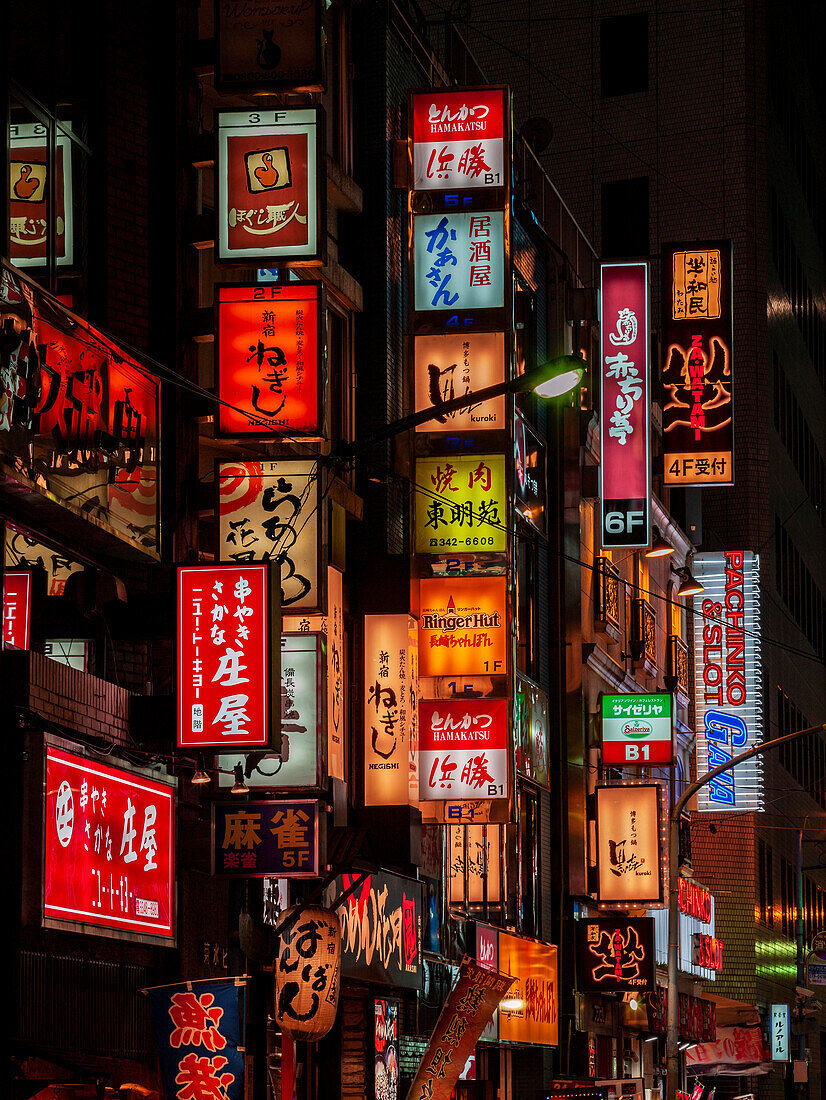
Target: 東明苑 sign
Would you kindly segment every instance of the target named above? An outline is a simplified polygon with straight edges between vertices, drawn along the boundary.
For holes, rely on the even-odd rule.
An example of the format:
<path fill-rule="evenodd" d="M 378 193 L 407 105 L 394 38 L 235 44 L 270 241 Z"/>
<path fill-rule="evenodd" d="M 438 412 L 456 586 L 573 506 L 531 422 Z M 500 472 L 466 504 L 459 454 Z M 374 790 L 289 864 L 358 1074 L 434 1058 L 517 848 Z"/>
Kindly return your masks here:
<path fill-rule="evenodd" d="M 503 553 L 507 548 L 507 497 L 505 455 L 443 456 L 416 458 L 415 535 L 415 552 L 433 554 L 484 550 Z"/>
<path fill-rule="evenodd" d="M 763 736 L 759 556 L 751 551 L 731 550 L 719 552 L 705 552 L 694 555 L 693 574 L 703 584 L 702 619 L 695 625 L 695 701 L 697 728 L 696 743 L 698 775 L 707 772 L 760 742 Z M 697 792 L 697 811 L 757 812 L 763 807 L 762 763 L 759 756 L 723 773 Z"/>
<path fill-rule="evenodd" d="M 732 250 L 730 240 L 710 243 L 664 245 L 662 252 L 662 302 L 663 466 L 665 483 L 680 486 L 733 484 L 732 361 Z"/>
<path fill-rule="evenodd" d="M 420 581 L 419 649 L 419 672 L 421 676 L 472 675 L 506 674 L 508 666 L 507 582 L 505 577 L 424 579 Z"/>
<path fill-rule="evenodd" d="M 615 917 L 589 917 L 576 923 L 577 947 L 577 985 L 579 992 L 620 992 L 628 990 L 648 991 L 656 988 L 656 965 L 654 945 L 654 919 L 649 917 L 631 918 L 619 915 Z"/>
<path fill-rule="evenodd" d="M 216 67 L 215 86 L 222 93 L 283 91 L 302 92 L 322 92 L 325 86 L 324 29 L 324 6 L 321 0 L 308 0 L 300 5 L 289 4 L 281 0 L 256 0 L 255 4 L 240 4 L 232 0 L 215 0 Z"/>
<path fill-rule="evenodd" d="M 6 569 L 3 573 L 2 605 L 3 623 L 2 646 L 27 650 L 30 644 L 32 587 L 32 574 L 30 570 L 14 570 Z"/>
<path fill-rule="evenodd" d="M 670 694 L 637 694 L 603 694 L 601 704 L 602 760 L 604 765 L 632 765 L 669 764 L 672 759 L 672 698 Z"/>
<path fill-rule="evenodd" d="M 218 263 L 267 264 L 287 261 L 304 265 L 321 264 L 326 227 L 319 213 L 325 208 L 325 180 L 323 149 L 323 114 L 318 106 L 246 111 L 217 111 L 215 127 L 217 139 L 216 172 L 217 231 L 215 256 Z"/>
<path fill-rule="evenodd" d="M 413 215 L 413 310 L 420 312 L 501 309 L 505 303 L 505 262 L 507 254 L 504 211 Z"/>
<path fill-rule="evenodd" d="M 304 878 L 319 875 L 319 804 L 316 800 L 235 801 L 229 802 L 212 802 L 212 874 L 224 877 L 265 877 Z"/>
<path fill-rule="evenodd" d="M 623 786 L 598 786 L 596 790 L 596 811 L 598 900 L 602 903 L 614 903 L 629 905 L 659 904 L 662 898 L 659 788 L 655 783 Z"/>
<path fill-rule="evenodd" d="M 516 981 L 499 1007 L 499 1038 L 501 1042 L 527 1043 L 544 1046 L 557 1046 L 559 1039 L 559 999 L 557 947 L 500 931 L 498 935 L 499 968 L 502 973 L 516 976 Z"/>
<path fill-rule="evenodd" d="M 441 191 L 503 188 L 508 186 L 509 158 L 509 131 L 508 90 L 500 86 L 474 89 L 435 89 L 412 93 L 410 97 L 413 143 L 413 191 Z"/>
<path fill-rule="evenodd" d="M 217 287 L 218 430 L 221 434 L 233 436 L 267 436 L 273 433 L 318 436 L 323 426 L 321 399 L 323 388 L 320 375 L 321 353 L 321 283 L 261 286 Z"/>
<path fill-rule="evenodd" d="M 364 616 L 364 797 L 366 806 L 416 804 L 418 793 L 416 768 L 417 758 L 417 706 L 418 700 L 417 627 L 415 618 L 405 614 L 372 614 Z"/>
<path fill-rule="evenodd" d="M 272 631 L 277 628 L 271 605 L 273 595 L 268 564 L 247 564 L 180 566 L 177 574 L 177 743 L 179 747 L 203 747 L 252 748 L 270 745 L 279 725 L 270 697 Z"/>
<path fill-rule="evenodd" d="M 150 775 L 144 770 L 112 766 L 47 744 L 45 754 L 45 798 L 43 919 L 46 926 L 70 928 L 79 931 L 106 930 L 106 934 L 175 945 L 175 868 L 174 781 Z"/>
<path fill-rule="evenodd" d="M 49 200 L 48 131 L 42 123 L 12 123 L 9 127 L 9 260 L 17 267 L 45 266 L 48 246 Z M 55 135 L 55 208 L 54 249 L 57 266 L 71 266 L 74 260 L 74 220 L 72 174 L 72 139 L 58 128 Z M 67 121 L 58 125 L 67 131 L 73 129 Z"/>
<path fill-rule="evenodd" d="M 454 412 L 440 413 L 439 409 L 449 402 L 502 382 L 505 378 L 505 336 L 503 332 L 458 333 L 414 336 L 414 380 L 416 412 L 433 409 L 435 418 L 415 427 L 417 432 L 449 432 L 505 429 L 506 424 L 504 395 Z"/>
<path fill-rule="evenodd" d="M 601 544 L 605 549 L 648 547 L 650 536 L 650 465 L 649 442 L 650 427 L 648 264 L 644 262 L 628 263 L 601 263 L 600 322 L 600 458 Z"/>
<path fill-rule="evenodd" d="M 509 791 L 508 744 L 508 700 L 493 698 L 482 700 L 456 698 L 419 702 L 419 798 L 422 802 L 486 799 L 507 799 Z"/>

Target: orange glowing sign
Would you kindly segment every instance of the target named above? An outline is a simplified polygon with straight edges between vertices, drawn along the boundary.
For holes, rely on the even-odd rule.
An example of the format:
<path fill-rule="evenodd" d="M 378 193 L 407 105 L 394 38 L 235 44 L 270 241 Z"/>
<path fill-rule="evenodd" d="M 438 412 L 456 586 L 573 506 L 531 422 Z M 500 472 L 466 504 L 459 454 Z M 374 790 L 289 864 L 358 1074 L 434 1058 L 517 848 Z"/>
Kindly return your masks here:
<path fill-rule="evenodd" d="M 662 898 L 662 879 L 660 862 L 659 787 L 654 784 L 597 787 L 596 794 L 598 873 L 598 901 L 626 905 L 658 904 Z"/>
<path fill-rule="evenodd" d="M 506 577 L 489 577 L 424 579 L 420 581 L 419 672 L 421 676 L 506 674 L 508 668 L 507 655 L 508 651 L 507 590 Z"/>
<path fill-rule="evenodd" d="M 416 652 L 417 646 L 416 620 L 405 614 L 366 614 L 364 624 L 364 760 L 365 805 L 407 805 L 418 801 L 418 755 L 417 718 L 418 684 Z"/>
<path fill-rule="evenodd" d="M 558 1046 L 558 976 L 557 947 L 498 931 L 499 972 L 516 977 L 516 982 L 499 1006 L 499 1037 L 501 1042 L 514 1042 L 550 1046 Z"/>
<path fill-rule="evenodd" d="M 448 402 L 504 381 L 505 377 L 505 333 L 466 333 L 446 335 L 419 335 L 414 338 L 414 367 L 416 412 L 432 408 L 435 418 L 415 428 L 421 432 L 471 431 L 501 429 L 505 427 L 505 397 L 500 397 L 449 413 L 440 413 L 440 408 Z"/>

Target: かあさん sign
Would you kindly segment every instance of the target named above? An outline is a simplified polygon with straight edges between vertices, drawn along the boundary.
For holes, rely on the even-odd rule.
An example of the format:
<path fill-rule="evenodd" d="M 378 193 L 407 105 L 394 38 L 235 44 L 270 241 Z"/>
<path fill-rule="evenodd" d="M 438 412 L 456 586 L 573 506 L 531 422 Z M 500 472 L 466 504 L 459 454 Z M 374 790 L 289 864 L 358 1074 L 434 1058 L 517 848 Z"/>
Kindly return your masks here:
<path fill-rule="evenodd" d="M 251 801 L 212 804 L 213 818 L 213 874 L 223 877 L 266 877 L 302 878 L 317 876 L 319 861 L 319 831 L 318 802 L 313 800 Z"/>
<path fill-rule="evenodd" d="M 410 100 L 413 141 L 413 191 L 488 189 L 507 186 L 509 128 L 508 107 L 508 92 L 506 88 L 434 90 L 411 93 Z"/>
<path fill-rule="evenodd" d="M 505 214 L 501 211 L 413 215 L 413 299 L 415 311 L 502 309 L 505 299 Z"/>
<path fill-rule="evenodd" d="M 659 787 L 653 784 L 628 785 L 596 788 L 598 886 L 598 901 L 625 904 L 659 903 L 662 895 L 662 880 L 660 864 L 659 803 Z"/>
<path fill-rule="evenodd" d="M 419 797 L 421 801 L 471 799 L 508 799 L 508 703 L 507 699 L 465 700 L 458 698 L 436 701 L 420 701 L 419 708 Z"/>
<path fill-rule="evenodd" d="M 172 782 L 146 777 L 142 772 L 106 765 L 46 744 L 45 852 L 43 913 L 46 926 L 73 927 L 82 932 L 84 925 L 92 925 L 128 939 L 145 939 L 149 942 L 175 943 L 174 788 Z"/>
<path fill-rule="evenodd" d="M 601 991 L 617 992 L 627 990 L 653 990 L 656 986 L 656 963 L 654 947 L 654 918 L 630 918 L 619 916 L 591 918 L 577 922 L 577 986 L 580 992 Z"/>
<path fill-rule="evenodd" d="M 672 759 L 672 698 L 670 694 L 603 694 L 601 703 L 603 764 L 633 765 L 668 764 Z"/>
<path fill-rule="evenodd" d="M 507 547 L 507 499 L 505 461 L 504 454 L 420 458 L 416 459 L 415 532 L 415 548 L 418 553 L 438 553 L 483 550 L 503 553 Z"/>
<path fill-rule="evenodd" d="M 507 648 L 508 634 L 506 618 L 507 590 L 505 577 L 479 577 L 475 578 L 421 579 L 420 585 L 419 652 L 419 674 L 425 676 L 506 674 L 507 670 Z"/>

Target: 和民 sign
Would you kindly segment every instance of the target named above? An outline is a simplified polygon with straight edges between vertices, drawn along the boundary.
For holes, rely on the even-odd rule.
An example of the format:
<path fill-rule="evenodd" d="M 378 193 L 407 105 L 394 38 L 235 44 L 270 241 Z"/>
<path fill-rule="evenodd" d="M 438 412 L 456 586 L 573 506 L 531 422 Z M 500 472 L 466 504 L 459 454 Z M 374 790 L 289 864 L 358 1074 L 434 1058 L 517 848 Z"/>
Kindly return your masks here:
<path fill-rule="evenodd" d="M 406 614 L 370 614 L 364 618 L 364 791 L 365 805 L 405 805 L 416 802 L 418 794 L 416 773 L 418 680 L 417 659 L 417 627 L 415 619 Z"/>
<path fill-rule="evenodd" d="M 217 287 L 218 423 L 220 433 L 232 436 L 265 435 L 272 433 L 317 436 L 322 429 L 320 362 L 321 284 L 306 285 Z"/>
<path fill-rule="evenodd" d="M 14 570 L 6 569 L 3 573 L 2 607 L 3 619 L 3 645 L 25 650 L 30 646 L 32 573 L 28 570 Z"/>
<path fill-rule="evenodd" d="M 410 97 L 413 143 L 413 191 L 439 191 L 504 188 L 508 185 L 509 120 L 507 88 L 488 87 L 477 89 L 436 89 L 412 93 Z"/>
<path fill-rule="evenodd" d="M 601 545 L 605 548 L 636 548 L 648 546 L 650 537 L 649 356 L 648 263 L 601 263 L 600 324 L 600 491 Z"/>
<path fill-rule="evenodd" d="M 419 799 L 424 802 L 508 798 L 508 700 L 492 698 L 482 700 L 466 699 L 458 697 L 435 701 L 423 700 L 419 702 Z"/>
<path fill-rule="evenodd" d="M 505 337 L 503 332 L 464 332 L 460 334 L 420 335 L 414 336 L 414 380 L 416 412 L 433 409 L 434 418 L 416 427 L 416 432 L 448 432 L 504 429 L 505 425 L 505 397 L 500 397 L 456 411 L 444 413 L 438 411 L 448 402 L 502 382 L 505 378 Z"/>
<path fill-rule="evenodd" d="M 221 93 L 262 92 L 281 90 L 299 92 L 322 92 L 325 85 L 324 50 L 324 6 L 321 0 L 310 0 L 297 6 L 278 0 L 258 0 L 253 4 L 240 4 L 232 0 L 217 0 L 215 7 L 216 68 L 215 86 Z"/>
<path fill-rule="evenodd" d="M 617 903 L 625 905 L 659 904 L 662 897 L 662 877 L 660 863 L 660 829 L 659 786 L 652 784 L 623 786 L 600 786 L 596 788 L 598 900 L 602 903 Z"/>
<path fill-rule="evenodd" d="M 577 948 L 577 984 L 579 992 L 619 992 L 627 990 L 647 991 L 656 988 L 656 965 L 654 945 L 654 918 L 631 918 L 619 915 L 615 917 L 592 917 L 576 922 Z"/>
<path fill-rule="evenodd" d="M 507 670 L 508 632 L 506 613 L 507 595 L 506 577 L 424 579 L 420 581 L 419 649 L 419 672 L 421 676 L 472 675 L 506 674 Z"/>
<path fill-rule="evenodd" d="M 672 759 L 672 698 L 670 694 L 603 694 L 601 703 L 602 757 L 604 765 L 632 765 L 669 764 Z"/>
<path fill-rule="evenodd" d="M 87 925 L 116 936 L 175 945 L 174 780 L 164 780 L 137 769 L 115 767 L 47 744 L 45 753 L 44 866 L 43 924 L 83 931 Z"/>
<path fill-rule="evenodd" d="M 325 208 L 325 180 L 323 149 L 323 116 L 318 106 L 269 110 L 216 112 L 216 192 L 217 233 L 215 255 L 217 262 L 265 265 L 288 261 L 294 264 L 317 265 L 322 262 L 325 227 L 319 212 Z"/>
<path fill-rule="evenodd" d="M 505 215 L 503 211 L 413 215 L 413 309 L 420 312 L 501 309 L 505 303 L 505 262 L 506 256 Z"/>
<path fill-rule="evenodd" d="M 503 553 L 507 547 L 507 500 L 505 455 L 477 455 L 472 456 L 430 457 L 416 459 L 415 546 L 417 553 L 439 554 L 452 551 L 463 552 L 483 550 Z"/>
<path fill-rule="evenodd" d="M 47 253 L 49 216 L 48 143 L 47 127 L 40 123 L 13 123 L 9 124 L 9 258 L 16 267 L 45 266 Z M 74 234 L 71 139 L 58 128 L 55 135 L 55 204 L 54 247 L 57 266 L 71 266 L 73 262 Z M 61 122 L 60 127 L 71 131 L 71 123 Z"/>
<path fill-rule="evenodd" d="M 273 595 L 268 564 L 179 566 L 177 581 L 177 638 L 178 746 L 183 747 L 245 747 L 268 746 L 278 730 L 278 712 L 271 706 L 271 631 L 277 626 L 271 605 Z"/>
<path fill-rule="evenodd" d="M 663 464 L 665 484 L 675 485 L 733 484 L 732 355 L 732 250 L 730 241 L 662 246 L 662 304 Z"/>
<path fill-rule="evenodd" d="M 212 802 L 213 845 L 212 850 L 212 873 L 219 876 L 304 878 L 319 875 L 319 827 L 318 802 L 313 800 L 235 801 L 230 803 Z"/>

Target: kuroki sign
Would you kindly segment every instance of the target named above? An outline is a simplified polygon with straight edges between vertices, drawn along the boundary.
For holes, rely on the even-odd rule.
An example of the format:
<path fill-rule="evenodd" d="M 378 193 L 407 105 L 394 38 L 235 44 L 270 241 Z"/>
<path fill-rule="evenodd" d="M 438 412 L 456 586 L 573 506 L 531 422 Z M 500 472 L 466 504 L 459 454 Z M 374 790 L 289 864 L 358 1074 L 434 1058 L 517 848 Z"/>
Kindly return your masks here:
<path fill-rule="evenodd" d="M 323 425 L 320 370 L 322 342 L 321 335 L 321 283 L 217 288 L 218 428 L 221 434 L 232 436 L 267 436 L 273 434 L 319 436 Z"/>
<path fill-rule="evenodd" d="M 9 127 L 9 258 L 16 267 L 45 266 L 49 239 L 49 196 L 53 190 L 55 202 L 53 238 L 57 266 L 71 266 L 74 259 L 74 221 L 72 175 L 72 140 L 63 130 L 72 130 L 69 122 L 61 122 L 55 136 L 54 181 L 49 180 L 48 128 L 40 123 L 12 123 Z"/>
<path fill-rule="evenodd" d="M 421 579 L 420 584 L 419 650 L 419 671 L 421 676 L 478 675 L 506 674 L 508 669 L 507 581 L 504 577 L 475 577 L 471 578 Z"/>
<path fill-rule="evenodd" d="M 438 411 L 449 402 L 502 382 L 505 378 L 505 337 L 503 332 L 465 332 L 457 334 L 414 336 L 414 380 L 416 412 L 433 409 L 433 419 L 415 427 L 417 432 L 449 432 L 505 429 L 505 396 L 468 406 L 464 409 L 450 412 Z"/>
<path fill-rule="evenodd" d="M 488 799 L 501 799 L 507 801 L 509 792 L 508 743 L 508 699 L 464 700 L 458 697 L 436 701 L 419 701 L 419 798 L 422 802 Z"/>
<path fill-rule="evenodd" d="M 232 748 L 269 746 L 278 729 L 278 712 L 273 713 L 271 694 L 272 667 L 271 650 L 272 631 L 279 629 L 278 602 L 267 564 L 248 564 L 181 566 L 177 573 L 177 742 L 180 747 L 221 747 Z"/>
<path fill-rule="evenodd" d="M 470 456 L 416 458 L 415 503 L 415 548 L 418 553 L 434 554 L 485 550 L 503 553 L 507 548 L 507 496 L 505 456 L 500 453 Z"/>
<path fill-rule="evenodd" d="M 660 862 L 660 789 L 655 783 L 623 786 L 599 786 L 596 790 L 596 811 L 598 899 L 601 903 L 615 903 L 626 905 L 658 904 L 662 897 L 662 876 Z"/>
<path fill-rule="evenodd" d="M 671 764 L 673 754 L 672 699 L 670 694 L 603 694 L 601 702 L 602 759 L 603 765 L 647 766 L 653 764 Z"/>
<path fill-rule="evenodd" d="M 323 148 L 323 112 L 318 106 L 271 110 L 217 111 L 214 119 L 217 142 L 216 171 L 216 207 L 217 217 L 216 262 L 267 265 L 281 262 L 319 266 L 322 262 L 325 227 L 320 213 L 325 207 L 325 180 Z"/>
<path fill-rule="evenodd" d="M 708 243 L 665 245 L 662 254 L 662 349 L 664 481 L 672 486 L 733 484 L 732 355 L 732 250 L 730 241 Z"/>
<path fill-rule="evenodd" d="M 410 98 L 413 144 L 413 191 L 456 191 L 504 188 L 509 184 L 509 97 L 507 87 L 486 87 L 477 89 L 435 89 L 412 93 Z"/>
<path fill-rule="evenodd" d="M 694 574 L 703 585 L 702 619 L 695 628 L 695 645 L 697 741 L 697 774 L 711 770 L 761 741 L 763 733 L 759 571 L 759 556 L 749 551 L 727 550 L 697 554 L 694 559 Z M 756 812 L 763 806 L 762 760 L 756 757 L 717 777 L 697 793 L 697 809 L 701 811 Z"/>
<path fill-rule="evenodd" d="M 45 744 L 45 798 L 43 919 L 46 926 L 98 932 L 175 946 L 174 809 L 174 780 L 162 779 L 143 770 L 116 767 Z"/>
<path fill-rule="evenodd" d="M 600 321 L 600 458 L 601 544 L 605 549 L 648 547 L 650 534 L 650 432 L 649 329 L 648 266 L 645 262 L 620 263 L 601 264 Z"/>
<path fill-rule="evenodd" d="M 2 646 L 29 650 L 31 629 L 32 573 L 28 570 L 14 570 L 6 569 L 3 573 L 3 625 Z"/>

